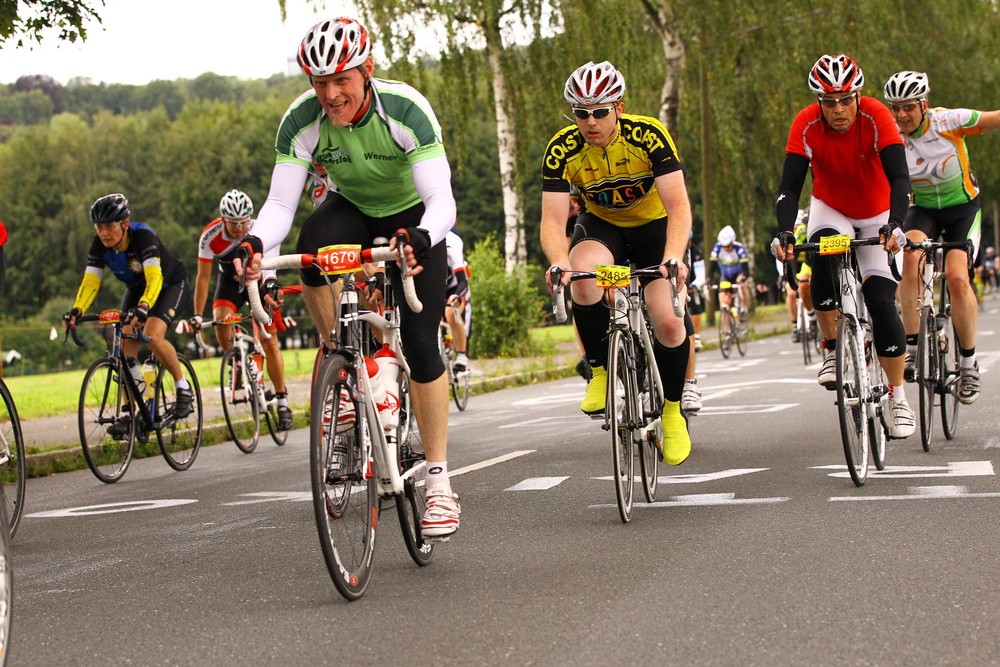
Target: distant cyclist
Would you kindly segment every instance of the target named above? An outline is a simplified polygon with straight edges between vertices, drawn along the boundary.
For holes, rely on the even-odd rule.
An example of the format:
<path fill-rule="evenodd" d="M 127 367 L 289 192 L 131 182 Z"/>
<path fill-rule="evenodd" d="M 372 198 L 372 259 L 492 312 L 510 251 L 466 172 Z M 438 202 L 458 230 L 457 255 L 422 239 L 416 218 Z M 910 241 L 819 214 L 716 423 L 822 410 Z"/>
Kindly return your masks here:
<path fill-rule="evenodd" d="M 469 283 L 470 269 L 464 258 L 464 243 L 461 238 L 454 230 L 450 230 L 445 239 L 447 252 L 448 274 L 446 284 L 447 303 L 449 307 L 445 308 L 445 318 L 449 325 L 457 355 L 453 365 L 456 372 L 463 372 L 469 370 L 469 359 L 467 353 L 467 347 L 472 325 L 472 312 L 471 295 Z"/>
<path fill-rule="evenodd" d="M 241 289 L 232 262 L 244 237 L 251 232 L 254 224 L 252 199 L 243 192 L 235 189 L 224 194 L 219 205 L 220 216 L 208 224 L 201 233 L 198 244 L 197 270 L 194 291 L 194 315 L 189 322 L 194 331 L 202 329 L 203 314 L 208 298 L 213 264 L 218 263 L 218 274 L 212 306 L 212 319 L 220 320 L 239 312 L 248 299 L 246 291 Z M 285 431 L 293 426 L 293 416 L 288 402 L 283 361 L 278 336 L 272 335 L 268 338 L 259 337 L 266 356 L 267 372 L 274 386 L 278 415 L 278 430 Z M 232 348 L 234 337 L 232 325 L 216 325 L 215 336 L 224 351 Z M 270 278 L 265 284 L 265 291 L 278 290 L 276 279 Z M 267 330 L 273 334 L 278 329 L 274 323 Z"/>
<path fill-rule="evenodd" d="M 736 232 L 731 226 L 727 225 L 718 233 L 717 242 L 710 253 L 708 274 L 710 282 L 717 273 L 722 281 L 726 281 L 739 286 L 742 303 L 740 317 L 745 319 L 747 306 L 750 302 L 749 288 L 747 283 L 750 273 L 748 253 L 744 245 L 736 240 Z M 730 307 L 730 295 L 720 293 L 720 307 L 726 308 Z"/>
<path fill-rule="evenodd" d="M 131 221 L 130 204 L 122 194 L 115 193 L 98 198 L 91 207 L 90 216 L 96 230 L 88 255 L 86 268 L 72 308 L 62 319 L 67 329 L 75 328 L 77 320 L 94 301 L 100 288 L 106 267 L 127 287 L 121 306 L 123 323 L 127 328 L 143 324 L 143 332 L 150 340 L 148 345 L 161 365 L 173 376 L 177 391 L 174 417 L 180 419 L 193 412 L 193 392 L 183 375 L 174 346 L 165 337 L 168 328 L 188 296 L 187 272 L 183 264 L 146 224 Z M 130 367 L 135 367 L 139 346 L 138 339 L 126 338 L 121 343 Z"/>
<path fill-rule="evenodd" d="M 845 54 L 820 56 L 808 74 L 808 87 L 817 100 L 800 111 L 793 120 L 788 136 L 784 163 L 776 204 L 779 233 L 772 243 L 772 252 L 782 261 L 794 243 L 792 232 L 798 209 L 798 202 L 807 174 L 812 173 L 813 189 L 809 207 L 808 237 L 813 243 L 824 237 L 843 234 L 856 239 L 876 236 L 888 224 L 890 233 L 883 238 L 885 249 L 897 253 L 905 239 L 900 228 L 908 206 L 910 189 L 902 141 L 888 108 L 877 99 L 860 95 L 865 75 L 855 61 Z M 895 304 L 896 284 L 882 247 L 859 247 L 855 254 L 862 278 L 862 293 L 871 319 L 875 350 L 888 380 L 889 433 L 892 438 L 906 438 L 915 431 L 915 416 L 905 397 L 903 378 L 905 335 Z M 826 352 L 817 383 L 829 389 L 836 389 L 836 361 L 837 329 L 835 259 L 817 254 L 812 261 L 811 293 Z"/>
<path fill-rule="evenodd" d="M 904 225 L 907 237 L 915 242 L 942 237 L 948 242 L 973 240 L 973 255 L 978 253 L 981 236 L 981 204 L 978 186 L 970 166 L 964 137 L 1000 129 L 1000 111 L 983 112 L 970 109 L 931 108 L 928 103 L 929 81 L 924 72 L 902 71 L 891 76 L 885 84 L 884 93 L 903 138 L 913 197 Z M 952 314 L 960 351 L 960 375 L 958 399 L 965 404 L 974 403 L 980 394 L 981 384 L 975 348 L 978 302 L 970 281 L 967 253 L 961 249 L 950 249 L 945 258 L 945 271 L 951 299 Z M 906 333 L 906 378 L 914 382 L 919 330 L 918 302 L 922 288 L 918 276 L 919 253 L 906 252 L 904 262 L 903 280 L 900 285 L 900 302 Z"/>
<path fill-rule="evenodd" d="M 682 299 L 687 299 L 683 289 L 688 270 L 684 260 L 692 226 L 691 210 L 681 162 L 673 140 L 661 122 L 655 118 L 624 113 L 625 78 L 609 61 L 598 63 L 589 62 L 572 72 L 562 91 L 575 119 L 573 124 L 562 129 L 551 138 L 542 160 L 542 197 L 541 244 L 549 262 L 567 271 L 593 271 L 597 264 L 628 264 L 630 259 L 639 267 L 653 266 L 675 259 Z M 664 458 L 671 466 L 680 464 L 690 455 L 691 441 L 680 404 L 689 353 L 690 320 L 673 313 L 668 282 L 658 277 L 644 282 L 646 301 L 654 333 L 654 353 L 664 387 L 665 401 L 661 412 L 664 440 L 662 447 Z M 602 301 L 605 292 L 593 280 L 574 282 L 571 288 L 575 323 L 593 372 L 580 408 L 589 415 L 603 412 L 606 406 L 609 309 Z M 572 185 L 578 188 L 588 208 L 578 216 L 570 249 L 565 237 Z"/>

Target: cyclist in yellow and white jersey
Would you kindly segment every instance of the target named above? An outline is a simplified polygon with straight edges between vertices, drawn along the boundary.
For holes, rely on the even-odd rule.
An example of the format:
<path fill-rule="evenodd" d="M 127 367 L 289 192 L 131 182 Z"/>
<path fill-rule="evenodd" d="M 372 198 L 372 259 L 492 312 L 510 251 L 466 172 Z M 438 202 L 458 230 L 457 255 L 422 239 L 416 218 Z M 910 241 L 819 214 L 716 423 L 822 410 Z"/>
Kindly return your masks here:
<path fill-rule="evenodd" d="M 884 88 L 884 93 L 904 141 L 913 197 L 904 225 L 906 236 L 914 242 L 941 237 L 947 242 L 973 240 L 973 255 L 978 253 L 981 236 L 981 205 L 978 186 L 970 165 L 964 137 L 1000 129 L 1000 110 L 984 112 L 971 109 L 930 107 L 928 102 L 929 84 L 926 72 L 902 71 L 890 76 Z M 980 392 L 980 378 L 975 348 L 978 303 L 970 281 L 967 255 L 962 249 L 948 250 L 945 260 L 945 270 L 952 301 L 952 314 L 960 349 L 960 371 L 959 400 L 966 405 L 975 402 Z M 904 257 L 904 270 L 899 292 L 907 345 L 905 374 L 907 381 L 914 382 L 919 322 L 918 301 L 921 289 L 918 273 L 918 253 L 907 252 Z"/>
<path fill-rule="evenodd" d="M 630 259 L 642 268 L 673 260 L 677 261 L 681 304 L 687 300 L 684 288 L 688 270 L 684 261 L 692 226 L 691 210 L 681 164 L 673 140 L 663 125 L 655 118 L 624 113 L 625 78 L 610 62 L 586 63 L 571 74 L 564 87 L 564 99 L 571 107 L 576 122 L 553 135 L 543 156 L 541 243 L 549 262 L 568 271 L 593 271 L 597 264 L 627 264 Z M 646 301 L 654 332 L 654 353 L 663 380 L 665 400 L 662 413 L 664 459 L 673 466 L 681 463 L 690 455 L 691 441 L 680 405 L 689 353 L 690 318 L 674 315 L 668 282 L 660 278 L 645 282 Z M 580 409 L 589 414 L 602 413 L 606 405 L 608 308 L 602 303 L 603 291 L 591 280 L 574 282 L 571 289 L 575 324 L 594 372 Z M 588 209 L 579 215 L 568 252 L 565 231 L 570 205 L 570 186 L 577 186 Z"/>

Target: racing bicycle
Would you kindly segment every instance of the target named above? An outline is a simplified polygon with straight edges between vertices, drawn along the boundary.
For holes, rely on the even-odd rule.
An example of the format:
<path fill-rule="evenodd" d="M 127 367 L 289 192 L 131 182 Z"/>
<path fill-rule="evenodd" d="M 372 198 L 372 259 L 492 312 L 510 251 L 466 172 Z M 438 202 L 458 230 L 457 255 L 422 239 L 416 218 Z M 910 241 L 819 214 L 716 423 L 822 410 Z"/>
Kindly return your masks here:
<path fill-rule="evenodd" d="M 311 394 L 310 455 L 311 484 L 315 516 L 325 563 L 338 592 L 348 600 L 356 600 L 365 594 L 372 577 L 376 535 L 382 510 L 395 506 L 406 547 L 413 561 L 422 567 L 431 563 L 436 543 L 448 538 L 425 539 L 420 528 L 421 513 L 426 504 L 424 484 L 426 465 L 423 453 L 414 448 L 415 435 L 410 427 L 410 416 L 397 406 L 408 406 L 409 370 L 399 338 L 399 316 L 393 280 L 385 280 L 382 314 L 359 307 L 360 284 L 353 277 L 363 262 L 386 262 L 388 272 L 399 273 L 406 302 L 415 313 L 423 310 L 402 255 L 407 236 L 402 230 L 396 236 L 397 248 L 377 247 L 362 251 L 359 245 L 325 247 L 316 255 L 287 255 L 263 259 L 261 270 L 319 267 L 337 298 L 339 316 L 334 338 L 336 349 L 320 348 Z M 398 380 L 382 376 L 377 384 L 372 378 L 386 375 L 375 360 L 363 354 L 370 338 L 368 327 L 375 327 L 382 335 L 382 354 L 394 356 L 398 365 Z M 269 316 L 261 304 L 257 289 L 248 290 L 253 315 L 261 322 L 269 325 Z M 342 278 L 338 296 L 330 276 Z M 382 405 L 377 402 L 377 389 L 385 393 Z"/>
<path fill-rule="evenodd" d="M 734 346 L 738 349 L 740 356 L 746 356 L 749 340 L 749 328 L 741 293 L 741 283 L 734 284 L 729 281 L 723 281 L 718 285 L 713 285 L 713 289 L 718 290 L 720 303 L 718 328 L 720 345 L 720 351 L 724 358 L 728 359 Z M 729 294 L 729 307 L 723 306 L 722 294 Z"/>
<path fill-rule="evenodd" d="M 795 244 L 795 253 L 805 251 L 835 258 L 837 307 L 839 311 L 836 352 L 836 385 L 838 414 L 843 447 L 848 471 L 855 486 L 862 486 L 866 481 L 870 460 L 878 470 L 884 470 L 888 435 L 888 385 L 885 374 L 875 352 L 872 330 L 861 288 L 862 284 L 855 251 L 859 247 L 881 245 L 881 236 L 859 239 L 844 235 L 822 237 L 818 243 Z M 797 287 L 791 261 L 785 261 L 785 276 L 793 287 Z M 892 253 L 886 250 L 890 268 L 897 281 L 901 278 Z"/>
<path fill-rule="evenodd" d="M 951 440 L 957 431 L 960 402 L 958 396 L 960 385 L 960 353 L 957 334 L 951 318 L 951 300 L 944 269 L 944 253 L 952 249 L 966 250 L 970 272 L 973 264 L 972 240 L 953 242 L 934 242 L 927 240 L 918 243 L 908 242 L 906 247 L 921 252 L 918 267 L 922 288 L 916 374 L 915 379 L 919 389 L 919 400 L 921 443 L 924 451 L 930 451 L 935 402 L 940 405 L 942 427 L 946 440 Z"/>
<path fill-rule="evenodd" d="M 593 272 L 571 271 L 569 281 L 596 280 L 597 286 L 605 289 L 605 302 L 611 311 L 608 339 L 608 384 L 603 429 L 611 432 L 615 492 L 619 514 L 623 523 L 630 522 L 633 503 L 635 472 L 635 457 L 639 458 L 644 496 L 649 503 L 654 502 L 659 479 L 657 466 L 662 457 L 660 446 L 663 440 L 661 413 L 664 402 L 664 390 L 653 350 L 652 327 L 650 323 L 640 279 L 662 277 L 659 265 L 638 270 L 632 266 L 598 265 Z M 559 323 L 567 320 L 562 280 L 563 269 L 555 265 L 549 269 L 551 279 L 553 314 Z M 680 317 L 684 313 L 678 294 L 676 260 L 667 263 L 674 312 Z"/>
<path fill-rule="evenodd" d="M 130 465 L 137 441 L 143 446 L 147 445 L 151 433 L 155 433 L 163 457 L 173 469 L 180 471 L 191 468 L 202 443 L 203 409 L 199 384 L 193 367 L 185 357 L 178 355 L 178 362 L 193 394 L 193 412 L 183 417 L 175 417 L 176 388 L 173 376 L 150 354 L 151 366 L 145 389 L 138 385 L 130 370 L 122 345 L 123 338 L 134 338 L 143 342 L 149 342 L 138 327 L 133 334 L 124 333 L 120 310 L 107 310 L 97 314 L 76 317 L 77 324 L 95 321 L 110 328 L 111 337 L 107 354 L 93 363 L 85 373 L 79 401 L 78 426 L 85 459 L 93 474 L 102 482 L 113 483 L 121 479 Z M 68 330 L 78 346 L 85 346 L 75 327 Z"/>
<path fill-rule="evenodd" d="M 26 479 L 26 459 L 21 424 L 15 404 L 6 383 L 0 377 L 0 486 L 4 491 L 3 504 L 9 524 L 9 535 L 13 537 L 23 513 Z"/>
<path fill-rule="evenodd" d="M 461 412 L 467 408 L 470 392 L 470 378 L 471 372 L 469 367 L 462 371 L 455 371 L 454 364 L 459 351 L 455 350 L 450 324 L 443 318 L 439 325 L 438 336 L 438 349 L 447 372 L 452 395 L 456 405 Z M 449 304 L 445 307 L 455 308 L 455 314 L 459 316 L 457 304 Z M 461 317 L 456 317 L 456 321 L 461 321 Z"/>

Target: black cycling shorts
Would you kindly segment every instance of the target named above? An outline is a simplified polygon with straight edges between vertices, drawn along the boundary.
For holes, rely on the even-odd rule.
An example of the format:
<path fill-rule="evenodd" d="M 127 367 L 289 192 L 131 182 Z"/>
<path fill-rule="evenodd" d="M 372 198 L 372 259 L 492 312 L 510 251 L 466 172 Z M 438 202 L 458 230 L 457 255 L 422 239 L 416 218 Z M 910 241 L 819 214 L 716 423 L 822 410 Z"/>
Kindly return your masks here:
<path fill-rule="evenodd" d="M 931 209 L 915 206 L 909 208 L 903 227 L 904 231 L 916 230 L 922 232 L 932 241 L 937 240 L 940 236 L 944 242 L 962 242 L 972 238 L 974 244 L 973 255 L 977 257 L 981 238 L 981 227 L 978 223 L 981 218 L 981 200 L 977 197 L 970 202 L 943 209 Z"/>
<path fill-rule="evenodd" d="M 148 315 L 150 317 L 156 317 L 162 320 L 169 326 L 180 311 L 183 304 L 188 303 L 189 291 L 186 280 L 179 283 L 163 285 L 155 303 L 150 309 Z M 137 306 L 145 290 L 145 282 L 126 290 L 121 307 L 123 313 Z"/>
<path fill-rule="evenodd" d="M 603 220 L 588 211 L 578 216 L 570 248 L 585 240 L 595 240 L 609 249 L 613 256 L 616 264 L 627 266 L 630 259 L 639 269 L 662 264 L 664 255 L 667 219 L 662 217 L 637 227 L 620 227 Z M 658 278 L 652 277 L 639 280 L 644 285 Z"/>

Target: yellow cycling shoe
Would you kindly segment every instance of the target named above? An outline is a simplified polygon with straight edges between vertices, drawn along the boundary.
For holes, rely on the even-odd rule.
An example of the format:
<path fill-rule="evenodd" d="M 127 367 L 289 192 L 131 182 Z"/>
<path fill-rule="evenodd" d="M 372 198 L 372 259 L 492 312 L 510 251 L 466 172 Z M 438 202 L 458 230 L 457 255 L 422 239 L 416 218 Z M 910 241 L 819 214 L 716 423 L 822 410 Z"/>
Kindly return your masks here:
<path fill-rule="evenodd" d="M 680 409 L 680 402 L 665 401 L 661 415 L 661 420 L 663 435 L 662 452 L 664 460 L 669 464 L 675 466 L 684 462 L 688 457 L 691 451 L 691 441 L 687 426 L 687 422 Z"/>
<path fill-rule="evenodd" d="M 606 369 L 600 366 L 592 367 L 592 377 L 587 386 L 585 396 L 580 406 L 581 410 L 588 414 L 598 414 L 604 412 L 606 405 L 607 384 L 608 378 Z"/>

